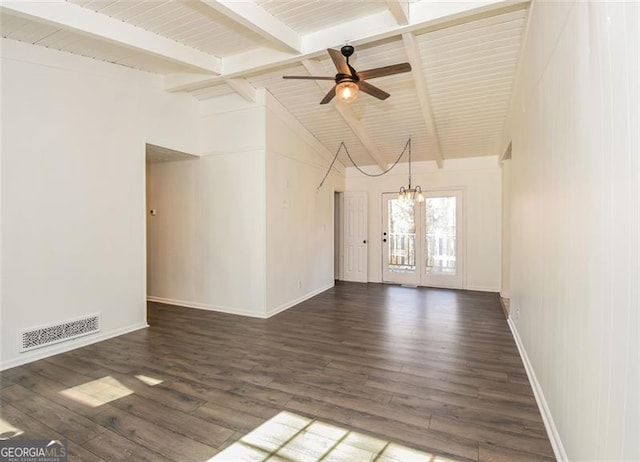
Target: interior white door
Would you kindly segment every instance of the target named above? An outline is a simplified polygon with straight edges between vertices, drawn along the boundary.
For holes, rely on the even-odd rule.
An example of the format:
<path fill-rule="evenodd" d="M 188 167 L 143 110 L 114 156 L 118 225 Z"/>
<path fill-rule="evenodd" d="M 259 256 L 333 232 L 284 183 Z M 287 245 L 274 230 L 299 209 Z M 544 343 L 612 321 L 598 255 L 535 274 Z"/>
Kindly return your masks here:
<path fill-rule="evenodd" d="M 344 233 L 344 262 L 343 277 L 345 281 L 364 282 L 368 282 L 368 273 L 367 266 L 368 252 L 367 235 L 368 217 L 367 210 L 368 204 L 366 192 L 344 192 L 344 221 L 343 225 Z"/>
<path fill-rule="evenodd" d="M 383 275 L 383 282 L 410 285 L 419 285 L 421 273 L 420 266 L 422 253 L 420 249 L 422 242 L 419 231 L 421 223 L 419 218 L 420 212 L 420 203 L 399 199 L 397 193 L 384 193 L 382 202 L 383 206 L 382 217 L 383 217 L 382 228 L 383 232 L 382 243 Z"/>
<path fill-rule="evenodd" d="M 421 220 L 422 229 L 423 249 L 421 285 L 434 287 L 463 288 L 464 260 L 464 239 L 462 191 L 458 190 L 450 191 L 425 191 L 424 213 Z"/>

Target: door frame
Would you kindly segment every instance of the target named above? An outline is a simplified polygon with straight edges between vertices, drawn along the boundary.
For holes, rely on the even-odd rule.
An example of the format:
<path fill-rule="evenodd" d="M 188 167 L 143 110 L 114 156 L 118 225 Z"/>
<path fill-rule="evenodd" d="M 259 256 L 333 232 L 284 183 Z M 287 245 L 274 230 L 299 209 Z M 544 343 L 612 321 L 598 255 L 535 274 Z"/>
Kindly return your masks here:
<path fill-rule="evenodd" d="M 384 233 L 388 226 L 385 222 L 385 195 L 398 195 L 397 191 L 381 193 L 381 250 L 380 254 L 381 268 L 381 283 L 415 285 L 429 287 L 460 289 L 466 288 L 466 262 L 467 258 L 466 249 L 466 209 L 465 205 L 466 187 L 462 186 L 443 186 L 429 188 L 423 190 L 424 197 L 440 197 L 449 193 L 457 196 L 456 209 L 456 254 L 457 260 L 456 270 L 459 277 L 451 284 L 452 279 L 447 276 L 428 276 L 432 279 L 427 282 L 426 271 L 426 245 L 424 245 L 424 225 L 426 210 L 426 205 L 418 205 L 416 212 L 416 234 L 421 234 L 416 240 L 416 248 L 418 265 L 417 277 L 410 281 L 391 281 L 385 280 L 385 250 Z"/>

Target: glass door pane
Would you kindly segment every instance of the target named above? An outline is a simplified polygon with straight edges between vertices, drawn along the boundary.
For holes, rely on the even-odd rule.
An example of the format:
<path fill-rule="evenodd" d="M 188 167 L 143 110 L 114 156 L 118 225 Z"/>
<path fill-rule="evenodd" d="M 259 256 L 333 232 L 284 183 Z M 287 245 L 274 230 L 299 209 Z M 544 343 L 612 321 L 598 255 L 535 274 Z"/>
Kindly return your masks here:
<path fill-rule="evenodd" d="M 415 271 L 416 267 L 416 251 L 415 247 L 416 233 L 416 229 L 414 213 L 414 204 L 408 201 L 393 199 L 388 202 L 389 212 L 389 257 L 388 264 L 391 271 L 400 272 Z"/>
<path fill-rule="evenodd" d="M 397 193 L 392 194 L 384 194 L 383 207 L 383 223 L 384 227 L 383 234 L 383 278 L 385 282 L 392 282 L 404 284 L 417 284 L 420 272 L 418 266 L 418 250 L 419 242 L 417 238 L 416 204 L 411 201 L 397 199 Z"/>
<path fill-rule="evenodd" d="M 430 191 L 425 194 L 423 226 L 424 230 L 423 238 L 424 248 L 423 260 L 424 268 L 422 272 L 421 285 L 437 287 L 463 288 L 463 275 L 461 243 L 462 239 L 461 227 L 462 219 L 461 209 L 462 191 Z"/>
<path fill-rule="evenodd" d="M 456 196 L 448 197 L 429 197 L 425 199 L 426 213 L 426 271 L 429 273 L 455 275 L 456 273 L 457 234 L 456 219 Z"/>

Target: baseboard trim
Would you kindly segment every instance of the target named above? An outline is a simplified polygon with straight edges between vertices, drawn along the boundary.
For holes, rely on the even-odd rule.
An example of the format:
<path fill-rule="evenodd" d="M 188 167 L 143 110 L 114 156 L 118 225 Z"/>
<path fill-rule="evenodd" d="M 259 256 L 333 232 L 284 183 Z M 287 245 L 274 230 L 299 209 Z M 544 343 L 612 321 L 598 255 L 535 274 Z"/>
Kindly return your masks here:
<path fill-rule="evenodd" d="M 257 313 L 235 308 L 201 303 L 195 302 L 151 296 L 147 296 L 147 301 L 161 303 L 170 305 L 218 312 L 264 319 L 268 318 L 277 314 L 327 290 L 335 286 L 335 281 L 329 284 L 268 311 L 264 314 Z"/>
<path fill-rule="evenodd" d="M 147 301 L 161 303 L 170 305 L 218 312 L 264 319 L 266 316 L 263 314 L 252 312 L 236 308 L 188 301 L 173 299 L 151 296 L 147 296 Z"/>
<path fill-rule="evenodd" d="M 500 297 L 500 303 L 506 318 L 508 321 L 510 314 L 510 298 Z"/>
<path fill-rule="evenodd" d="M 515 341 L 522 360 L 539 409 L 551 444 L 556 458 L 560 462 L 568 461 L 567 455 L 554 422 L 553 418 L 541 387 L 538 381 L 516 327 L 511 318 L 508 316 L 507 321 Z"/>
<path fill-rule="evenodd" d="M 452 287 L 433 285 L 427 286 L 417 285 L 417 287 L 422 288 L 433 288 L 437 289 L 441 288 L 443 289 L 460 290 L 477 291 L 484 292 L 499 293 L 499 289 L 494 287 L 480 286 L 469 286 L 469 285 L 457 288 L 452 288 Z M 371 279 L 366 282 L 371 283 L 384 284 L 397 285 L 402 285 L 401 283 L 397 283 Z M 350 281 L 345 279 L 341 279 L 342 281 L 349 282 L 364 282 L 362 281 Z"/>
<path fill-rule="evenodd" d="M 68 342 L 60 343 L 48 349 L 46 347 L 33 352 L 33 354 L 23 353 L 28 356 L 21 357 L 0 363 L 0 371 L 23 365 L 42 359 L 60 354 L 96 343 L 100 342 L 135 331 L 149 327 L 148 323 L 144 322 L 101 334 L 95 334 L 70 340 Z"/>
<path fill-rule="evenodd" d="M 329 284 L 306 294 L 282 305 L 278 307 L 268 311 L 266 317 L 268 318 L 288 309 L 300 303 L 321 293 L 334 287 L 335 285 L 335 280 Z"/>
<path fill-rule="evenodd" d="M 468 285 L 464 287 L 463 286 L 463 290 L 476 291 L 486 292 L 499 293 L 499 289 L 494 287 L 478 286 L 474 286 Z"/>

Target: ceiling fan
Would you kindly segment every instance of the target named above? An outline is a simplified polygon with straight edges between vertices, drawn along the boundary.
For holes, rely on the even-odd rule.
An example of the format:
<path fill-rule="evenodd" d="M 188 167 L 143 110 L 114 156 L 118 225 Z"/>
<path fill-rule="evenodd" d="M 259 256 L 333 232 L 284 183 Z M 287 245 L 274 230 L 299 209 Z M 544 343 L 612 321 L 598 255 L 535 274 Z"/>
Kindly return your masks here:
<path fill-rule="evenodd" d="M 349 58 L 354 54 L 354 47 L 350 45 L 344 45 L 340 51 L 333 49 L 327 49 L 328 52 L 338 72 L 335 77 L 313 76 L 283 76 L 283 79 L 329 80 L 334 80 L 335 84 L 332 88 L 321 101 L 320 104 L 327 104 L 337 95 L 340 100 L 344 102 L 349 103 L 355 100 L 359 90 L 371 95 L 381 100 L 388 98 L 390 94 L 368 83 L 364 80 L 412 71 L 410 63 L 401 63 L 358 72 L 349 64 Z"/>

